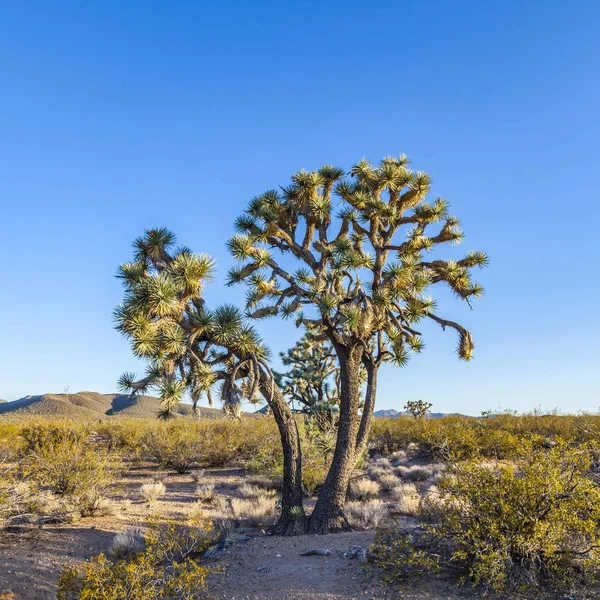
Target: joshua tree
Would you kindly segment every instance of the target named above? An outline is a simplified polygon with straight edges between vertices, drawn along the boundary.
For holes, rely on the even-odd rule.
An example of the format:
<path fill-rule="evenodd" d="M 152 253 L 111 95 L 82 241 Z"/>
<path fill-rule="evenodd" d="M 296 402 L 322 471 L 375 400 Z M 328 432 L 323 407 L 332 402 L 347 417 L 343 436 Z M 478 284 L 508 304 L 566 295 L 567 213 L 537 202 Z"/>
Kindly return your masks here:
<path fill-rule="evenodd" d="M 275 530 L 283 534 L 290 534 L 304 527 L 302 503 L 300 443 L 295 420 L 285 399 L 276 385 L 267 363 L 268 351 L 254 329 L 248 325 L 239 310 L 231 306 L 221 306 L 212 311 L 206 307 L 202 294 L 204 284 L 212 279 L 215 264 L 210 257 L 192 253 L 188 248 L 175 248 L 175 235 L 164 228 L 149 230 L 134 242 L 135 254 L 133 262 L 121 265 L 118 275 L 125 287 L 125 300 L 115 311 L 116 327 L 130 340 L 133 353 L 148 362 L 146 375 L 138 380 L 132 373 L 126 373 L 118 380 L 121 389 L 140 394 L 151 388 L 158 389 L 162 403 L 161 417 L 169 418 L 186 393 L 191 397 L 195 409 L 201 396 L 205 394 L 212 405 L 212 388 L 220 382 L 220 396 L 226 411 L 233 416 L 240 416 L 242 398 L 253 399 L 259 394 L 268 402 L 279 428 L 284 454 L 284 478 L 282 492 L 282 516 Z"/>
<path fill-rule="evenodd" d="M 404 408 L 416 419 L 420 419 L 425 417 L 431 408 L 432 404 L 428 402 L 421 400 L 416 401 L 407 401 L 407 402 Z"/>
<path fill-rule="evenodd" d="M 332 463 L 309 523 L 309 531 L 317 533 L 348 527 L 342 512 L 350 474 L 367 441 L 375 402 L 378 370 L 383 361 L 405 366 L 411 352 L 420 352 L 424 344 L 416 327 L 420 320 L 429 319 L 446 328 L 454 329 L 459 336 L 458 356 L 470 361 L 474 346 L 470 333 L 460 324 L 439 316 L 436 301 L 425 294 L 433 284 L 446 283 L 458 298 L 467 302 L 483 293 L 481 285 L 472 282 L 469 269 L 487 264 L 486 254 L 472 251 L 460 260 L 425 259 L 428 252 L 438 246 L 463 240 L 457 217 L 449 216 L 447 202 L 439 197 L 429 204 L 425 201 L 430 188 L 429 175 L 409 170 L 407 157 L 384 158 L 377 167 L 363 159 L 352 167 L 348 177 L 342 169 L 326 165 L 315 172 L 301 171 L 292 176 L 291 183 L 279 191 L 273 189 L 253 199 L 236 222 L 238 233 L 228 241 L 229 249 L 240 265 L 230 271 L 229 284 L 244 282 L 248 287 L 247 310 L 252 318 L 295 316 L 296 324 L 330 341 L 338 357 L 340 372 L 340 413 L 337 440 Z M 367 386 L 361 415 L 360 370 L 362 364 L 367 372 Z M 435 235 L 428 232 L 430 226 L 440 224 Z"/>
<path fill-rule="evenodd" d="M 287 369 L 284 373 L 274 372 L 275 378 L 283 394 L 288 398 L 292 405 L 298 404 L 303 412 L 310 414 L 330 414 L 336 412 L 339 401 L 339 370 L 336 356 L 330 342 L 308 332 L 292 348 L 280 353 L 281 361 Z"/>

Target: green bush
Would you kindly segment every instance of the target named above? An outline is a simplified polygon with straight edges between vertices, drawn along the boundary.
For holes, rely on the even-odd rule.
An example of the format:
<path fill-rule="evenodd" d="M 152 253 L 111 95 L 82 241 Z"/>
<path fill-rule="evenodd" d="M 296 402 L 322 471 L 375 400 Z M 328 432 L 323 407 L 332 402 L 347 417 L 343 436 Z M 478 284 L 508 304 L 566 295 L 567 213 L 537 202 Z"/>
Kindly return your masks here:
<path fill-rule="evenodd" d="M 458 570 L 461 580 L 483 585 L 495 591 L 535 589 L 549 589 L 565 592 L 598 581 L 598 561 L 600 557 L 600 487 L 593 481 L 591 472 L 593 453 L 591 446 L 573 447 L 561 444 L 546 451 L 539 451 L 515 463 L 501 464 L 488 464 L 471 461 L 455 465 L 440 482 L 438 492 L 427 496 L 424 502 L 426 515 L 430 522 L 413 541 L 413 549 L 421 561 L 430 559 Z M 390 545 L 388 553 L 380 542 L 376 547 L 379 564 L 392 574 L 406 561 L 407 547 Z"/>
<path fill-rule="evenodd" d="M 146 456 L 162 468 L 172 469 L 181 474 L 190 472 L 192 468 L 200 462 L 203 446 L 202 440 L 198 436 L 194 428 L 189 428 L 179 423 L 168 423 L 148 432 L 144 445 Z"/>
<path fill-rule="evenodd" d="M 161 525 L 154 523 L 150 528 L 144 544 L 137 553 L 116 553 L 111 559 L 102 554 L 89 560 L 79 567 L 65 567 L 59 579 L 57 600 L 95 600 L 101 598 L 105 600 L 156 600 L 163 597 L 172 600 L 196 600 L 210 598 L 207 588 L 207 577 L 210 571 L 197 561 L 214 540 L 212 531 L 198 527 L 190 527 L 172 523 Z"/>
<path fill-rule="evenodd" d="M 53 422 L 34 422 L 22 428 L 20 433 L 23 443 L 22 449 L 25 455 L 33 453 L 42 453 L 57 446 L 62 444 L 66 445 L 70 443 L 75 444 L 84 442 L 89 436 L 89 432 L 84 424 L 61 421 Z"/>
<path fill-rule="evenodd" d="M 114 464 L 114 459 L 106 450 L 95 446 L 80 438 L 68 436 L 64 437 L 58 436 L 51 441 L 46 440 L 42 443 L 33 445 L 23 463 L 23 469 L 25 476 L 39 486 L 47 488 L 58 495 L 83 496 L 88 494 L 92 491 L 99 493 L 104 491 L 115 481 L 117 473 Z"/>

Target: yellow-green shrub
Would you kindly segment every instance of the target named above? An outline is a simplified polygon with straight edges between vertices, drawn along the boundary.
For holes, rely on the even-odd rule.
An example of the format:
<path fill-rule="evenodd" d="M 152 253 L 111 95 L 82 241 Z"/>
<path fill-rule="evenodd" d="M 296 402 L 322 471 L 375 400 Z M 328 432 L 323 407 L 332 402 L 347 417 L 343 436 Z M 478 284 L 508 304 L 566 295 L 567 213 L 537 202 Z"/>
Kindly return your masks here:
<path fill-rule="evenodd" d="M 143 547 L 138 554 L 109 558 L 102 554 L 87 561 L 80 567 L 66 567 L 59 578 L 57 600 L 95 600 L 99 598 L 106 600 L 156 600 L 160 598 L 168 598 L 172 600 L 196 600 L 209 598 L 206 579 L 210 571 L 198 562 L 199 558 L 214 540 L 212 531 L 198 527 L 191 527 L 173 523 L 162 525 L 154 523 L 150 528 Z"/>
<path fill-rule="evenodd" d="M 94 446 L 83 439 L 69 436 L 64 437 L 58 436 L 33 445 L 23 463 L 23 470 L 26 477 L 41 487 L 45 487 L 59 495 L 85 495 L 91 491 L 102 492 L 115 480 L 117 474 L 114 463 L 114 458 L 104 449 Z"/>
<path fill-rule="evenodd" d="M 462 580 L 483 585 L 496 591 L 526 588 L 549 588 L 561 591 L 569 590 L 597 580 L 600 555 L 600 489 L 590 476 L 593 455 L 589 446 L 575 447 L 563 444 L 548 450 L 537 452 L 517 462 L 492 465 L 472 461 L 456 464 L 440 482 L 438 492 L 423 500 L 430 522 L 420 536 L 413 538 L 414 551 L 422 558 L 433 559 L 441 555 L 441 561 L 459 570 Z M 377 547 L 380 565 L 386 568 L 406 559 L 406 543 L 399 550 L 390 544 L 390 552 L 386 553 L 384 544 Z"/>

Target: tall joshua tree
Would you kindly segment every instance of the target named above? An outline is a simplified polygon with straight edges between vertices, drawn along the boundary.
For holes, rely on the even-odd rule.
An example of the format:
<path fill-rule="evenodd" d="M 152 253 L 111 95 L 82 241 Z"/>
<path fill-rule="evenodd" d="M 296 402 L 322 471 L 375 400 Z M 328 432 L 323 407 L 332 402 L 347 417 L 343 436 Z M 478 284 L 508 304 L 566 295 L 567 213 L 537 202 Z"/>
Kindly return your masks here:
<path fill-rule="evenodd" d="M 209 256 L 194 254 L 189 248 L 175 248 L 175 235 L 165 229 L 146 230 L 134 243 L 135 253 L 133 262 L 121 264 L 118 275 L 125 287 L 125 298 L 114 314 L 116 326 L 130 341 L 134 354 L 148 362 L 146 375 L 138 379 L 133 373 L 125 373 L 118 382 L 122 390 L 140 394 L 153 387 L 160 392 L 163 419 L 169 417 L 187 392 L 196 406 L 201 396 L 206 395 L 212 405 L 212 388 L 218 384 L 225 411 L 234 416 L 239 416 L 242 398 L 253 399 L 260 394 L 268 402 L 279 428 L 284 453 L 284 478 L 282 492 L 282 514 L 275 531 L 283 534 L 291 534 L 304 527 L 304 518 L 297 510 L 302 504 L 300 442 L 295 420 L 285 399 L 276 385 L 267 363 L 268 351 L 254 329 L 248 325 L 240 311 L 233 306 L 222 306 L 211 311 L 206 307 L 202 294 L 204 284 L 213 278 L 214 262 Z"/>
<path fill-rule="evenodd" d="M 487 265 L 488 258 L 481 252 L 471 252 L 459 260 L 427 259 L 427 253 L 439 246 L 461 242 L 463 235 L 457 218 L 448 214 L 448 203 L 441 198 L 426 202 L 431 180 L 426 173 L 410 171 L 406 155 L 397 158 L 387 157 L 376 166 L 363 159 L 348 172 L 328 165 L 314 172 L 300 171 L 291 177 L 291 183 L 280 191 L 270 190 L 253 199 L 235 224 L 238 231 L 228 242 L 229 250 L 241 264 L 230 271 L 229 284 L 244 282 L 248 287 L 247 310 L 252 318 L 295 317 L 296 324 L 328 339 L 336 350 L 340 371 L 340 413 L 337 441 L 331 466 L 310 519 L 309 532 L 320 533 L 348 527 L 343 512 L 349 477 L 360 453 L 364 450 L 370 429 L 376 396 L 378 368 L 386 361 L 405 366 L 411 352 L 420 352 L 423 347 L 422 335 L 414 328 L 425 318 L 458 333 L 458 356 L 470 361 L 474 346 L 470 332 L 457 322 L 439 316 L 436 300 L 425 295 L 434 284 L 445 284 L 465 303 L 482 294 L 482 287 L 471 280 L 470 269 Z M 361 363 L 368 373 L 363 409 L 361 414 L 360 373 Z M 429 234 L 429 229 L 437 224 L 437 232 Z"/>

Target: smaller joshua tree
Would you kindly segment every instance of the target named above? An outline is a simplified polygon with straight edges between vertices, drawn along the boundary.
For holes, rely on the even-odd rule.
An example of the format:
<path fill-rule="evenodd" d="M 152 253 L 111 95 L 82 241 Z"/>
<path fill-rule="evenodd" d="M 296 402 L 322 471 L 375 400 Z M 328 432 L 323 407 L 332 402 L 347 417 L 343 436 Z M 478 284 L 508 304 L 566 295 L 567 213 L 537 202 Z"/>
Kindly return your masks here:
<path fill-rule="evenodd" d="M 416 419 L 420 419 L 425 418 L 427 414 L 430 410 L 433 404 L 422 400 L 418 400 L 416 401 L 408 401 L 404 407 L 404 409 L 412 415 Z"/>
<path fill-rule="evenodd" d="M 298 404 L 302 412 L 309 414 L 335 412 L 336 408 L 339 403 L 339 370 L 335 353 L 329 342 L 311 332 L 307 332 L 292 348 L 280 353 L 281 361 L 287 369 L 284 373 L 275 372 L 275 377 L 280 389 L 293 405 Z"/>
<path fill-rule="evenodd" d="M 340 386 L 340 371 L 335 351 L 327 338 L 308 330 L 303 336 L 292 348 L 280 353 L 280 358 L 287 370 L 282 373 L 274 372 L 275 379 L 282 392 L 291 403 L 293 408 L 298 404 L 302 412 L 310 416 L 325 417 L 329 422 L 333 422 L 339 410 Z M 366 378 L 365 370 L 361 368 L 361 376 L 363 383 Z"/>
<path fill-rule="evenodd" d="M 302 506 L 300 444 L 296 423 L 290 409 L 276 384 L 267 362 L 268 350 L 255 330 L 247 324 L 241 312 L 233 306 L 222 306 L 209 311 L 202 296 L 204 285 L 213 279 L 214 263 L 210 256 L 193 253 L 189 248 L 175 248 L 175 235 L 166 229 L 151 229 L 134 242 L 134 261 L 120 266 L 118 275 L 125 287 L 125 300 L 114 312 L 116 328 L 129 339 L 134 354 L 148 362 L 145 376 L 138 378 L 132 373 L 124 373 L 119 380 L 119 388 L 132 394 L 143 393 L 151 389 L 158 390 L 161 401 L 161 418 L 169 418 L 187 393 L 196 411 L 199 400 L 204 394 L 212 405 L 212 389 L 219 383 L 220 398 L 227 414 L 239 418 L 243 399 L 254 400 L 260 394 L 269 404 L 279 428 L 284 454 L 284 477 L 282 495 L 282 519 L 277 531 L 288 534 L 288 523 L 294 531 L 298 520 L 291 520 L 289 508 Z"/>

